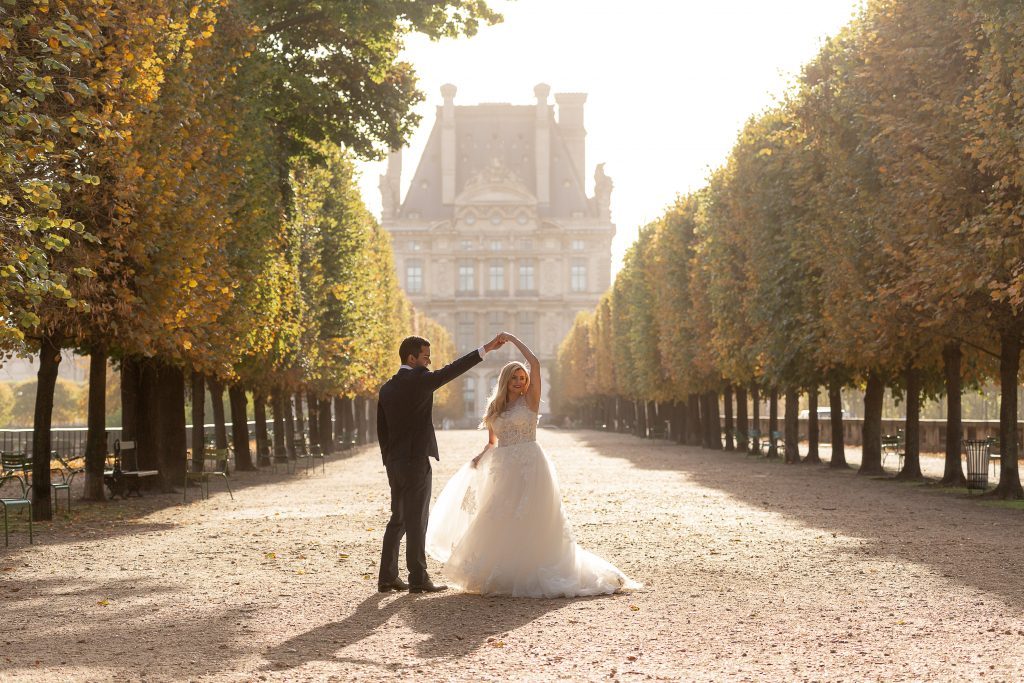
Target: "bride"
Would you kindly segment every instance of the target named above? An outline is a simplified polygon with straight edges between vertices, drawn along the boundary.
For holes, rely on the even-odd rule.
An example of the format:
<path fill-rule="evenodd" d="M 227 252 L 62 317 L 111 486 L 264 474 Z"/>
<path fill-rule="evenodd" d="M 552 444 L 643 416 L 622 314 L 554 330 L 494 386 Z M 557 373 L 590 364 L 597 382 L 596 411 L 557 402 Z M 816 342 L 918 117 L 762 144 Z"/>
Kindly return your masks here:
<path fill-rule="evenodd" d="M 503 367 L 480 427 L 488 428 L 489 440 L 483 451 L 460 469 L 444 487 L 431 514 L 426 541 L 427 553 L 445 565 L 445 577 L 459 589 L 472 593 L 539 598 L 566 597 L 608 594 L 639 586 L 610 563 L 578 546 L 561 504 L 561 496 L 553 465 L 535 440 L 541 391 L 541 373 L 538 359 L 522 341 L 505 332 L 500 337 L 513 343 L 528 360 L 529 372 L 521 362 L 513 361 Z"/>

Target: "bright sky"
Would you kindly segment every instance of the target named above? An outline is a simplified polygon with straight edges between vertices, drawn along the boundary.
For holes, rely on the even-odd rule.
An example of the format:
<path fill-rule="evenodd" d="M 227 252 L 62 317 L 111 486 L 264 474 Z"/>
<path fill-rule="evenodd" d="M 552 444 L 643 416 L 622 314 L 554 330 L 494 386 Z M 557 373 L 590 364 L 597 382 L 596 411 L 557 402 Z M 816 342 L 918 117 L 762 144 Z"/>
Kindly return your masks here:
<path fill-rule="evenodd" d="M 492 0 L 491 5 L 505 16 L 504 23 L 481 30 L 474 38 L 433 43 L 416 35 L 410 39 L 403 57 L 414 64 L 428 99 L 418 109 L 424 120 L 403 156 L 403 199 L 434 121 L 435 107 L 441 103 L 440 86 L 449 82 L 458 86 L 457 106 L 487 102 L 534 103 L 533 86 L 541 81 L 550 84 L 553 92 L 588 92 L 585 114 L 588 192 L 592 192 L 594 164 L 603 162 L 614 183 L 611 214 L 618 230 L 613 245 L 613 273 L 619 269 L 623 254 L 635 238 L 639 227 L 658 217 L 677 194 L 702 187 L 709 171 L 723 163 L 743 122 L 783 94 L 803 64 L 813 58 L 825 36 L 833 35 L 852 18 L 860 0 L 550 0 Z M 363 163 L 361 186 L 367 205 L 379 217 L 378 175 L 384 171 L 384 163 Z"/>

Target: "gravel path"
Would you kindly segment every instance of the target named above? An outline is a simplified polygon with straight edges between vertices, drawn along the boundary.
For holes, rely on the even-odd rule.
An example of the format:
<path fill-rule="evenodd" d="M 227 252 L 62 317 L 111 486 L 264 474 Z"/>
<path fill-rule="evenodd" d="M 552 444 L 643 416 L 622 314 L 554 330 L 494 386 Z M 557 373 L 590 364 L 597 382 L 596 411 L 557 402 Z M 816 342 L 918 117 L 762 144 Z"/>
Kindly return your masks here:
<path fill-rule="evenodd" d="M 1024 516 L 933 487 L 874 480 L 821 467 L 796 466 L 598 432 L 541 430 L 540 442 L 556 461 L 568 510 L 581 544 L 610 560 L 646 587 L 633 594 L 574 600 L 512 600 L 448 593 L 426 596 L 375 593 L 379 541 L 387 510 L 387 486 L 376 448 L 363 448 L 328 462 L 326 474 L 237 474 L 233 502 L 225 492 L 182 507 L 179 496 L 153 495 L 126 503 L 77 506 L 74 516 L 41 528 L 36 546 L 27 546 L 19 530 L 9 550 L 0 550 L 0 681 L 206 680 L 559 680 L 969 680 L 1011 681 L 1024 679 Z M 442 463 L 435 470 L 434 492 L 482 444 L 479 432 L 440 432 Z"/>

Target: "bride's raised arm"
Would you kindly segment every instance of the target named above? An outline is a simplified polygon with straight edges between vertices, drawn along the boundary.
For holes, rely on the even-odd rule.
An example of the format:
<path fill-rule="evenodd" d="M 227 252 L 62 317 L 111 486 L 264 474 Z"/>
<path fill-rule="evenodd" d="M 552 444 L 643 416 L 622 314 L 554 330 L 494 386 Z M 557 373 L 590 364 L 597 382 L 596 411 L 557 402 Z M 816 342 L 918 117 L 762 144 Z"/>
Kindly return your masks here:
<path fill-rule="evenodd" d="M 530 380 L 526 394 L 527 404 L 533 411 L 538 412 L 539 408 L 542 388 L 541 381 L 541 366 L 538 358 L 527 345 L 515 336 L 510 333 L 502 333 L 500 336 L 513 343 L 523 355 L 530 369 Z"/>

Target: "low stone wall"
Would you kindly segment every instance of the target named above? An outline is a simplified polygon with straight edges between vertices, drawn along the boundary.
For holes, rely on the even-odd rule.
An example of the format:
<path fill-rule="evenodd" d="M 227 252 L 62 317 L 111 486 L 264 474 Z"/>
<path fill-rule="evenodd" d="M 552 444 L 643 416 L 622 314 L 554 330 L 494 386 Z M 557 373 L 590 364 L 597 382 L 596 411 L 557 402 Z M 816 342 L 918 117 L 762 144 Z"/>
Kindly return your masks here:
<path fill-rule="evenodd" d="M 946 424 L 945 420 L 920 420 L 921 450 L 928 452 L 945 452 Z M 999 422 L 995 420 L 983 421 L 977 420 L 963 421 L 963 439 L 982 439 L 999 436 Z M 844 434 L 844 443 L 851 445 L 861 445 L 861 439 L 863 418 L 847 418 L 843 420 Z M 882 435 L 895 434 L 904 427 L 904 420 L 882 419 Z M 831 421 L 827 419 L 819 419 L 819 443 L 829 443 L 831 439 Z M 800 419 L 799 424 L 801 440 L 806 440 L 808 429 L 808 420 Z M 768 418 L 761 418 L 760 430 L 763 435 L 768 433 Z M 1024 443 L 1024 424 L 1018 424 L 1018 443 Z M 780 415 L 778 430 L 783 431 L 783 421 Z"/>

